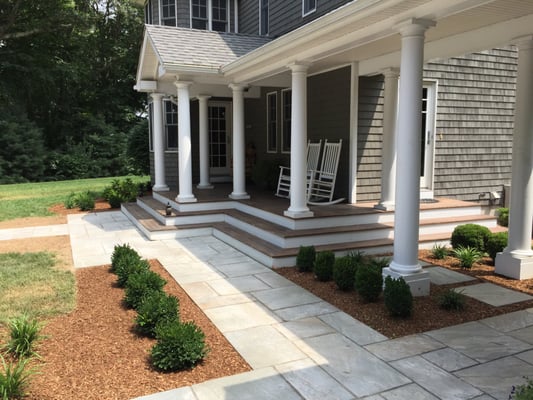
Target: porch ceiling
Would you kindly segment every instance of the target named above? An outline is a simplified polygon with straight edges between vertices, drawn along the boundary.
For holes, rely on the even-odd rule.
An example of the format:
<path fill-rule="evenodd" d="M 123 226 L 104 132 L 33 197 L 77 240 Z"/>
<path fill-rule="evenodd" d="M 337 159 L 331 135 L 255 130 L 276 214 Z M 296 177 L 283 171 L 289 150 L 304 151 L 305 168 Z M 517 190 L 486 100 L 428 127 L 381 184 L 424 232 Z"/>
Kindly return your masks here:
<path fill-rule="evenodd" d="M 294 62 L 311 62 L 309 73 L 319 73 L 358 61 L 360 74 L 365 75 L 379 72 L 383 68 L 399 66 L 401 37 L 398 32 L 398 25 L 411 19 L 428 19 L 436 22 L 436 26 L 426 32 L 425 60 L 448 57 L 510 44 L 515 37 L 533 33 L 533 0 L 356 0 L 296 30 L 273 41 L 222 67 L 222 71 L 227 78 L 235 82 L 254 82 L 264 80 L 279 74 L 287 75 L 287 65 Z"/>

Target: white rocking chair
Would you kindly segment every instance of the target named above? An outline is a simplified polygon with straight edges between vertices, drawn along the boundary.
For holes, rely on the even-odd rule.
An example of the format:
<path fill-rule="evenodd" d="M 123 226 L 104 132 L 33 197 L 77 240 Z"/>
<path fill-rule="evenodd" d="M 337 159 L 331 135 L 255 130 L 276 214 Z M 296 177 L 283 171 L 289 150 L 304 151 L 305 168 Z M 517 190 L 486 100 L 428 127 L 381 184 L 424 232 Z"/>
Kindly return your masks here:
<path fill-rule="evenodd" d="M 320 142 L 314 143 L 308 140 L 307 151 L 307 167 L 308 187 L 309 189 L 309 184 L 312 173 L 311 171 L 316 171 L 319 161 L 322 140 L 318 141 Z M 280 166 L 280 172 L 276 194 L 279 197 L 290 198 L 290 167 Z"/>
<path fill-rule="evenodd" d="M 342 139 L 337 143 L 328 143 L 327 139 L 326 139 L 323 152 L 320 170 L 314 172 L 308 185 L 308 204 L 315 205 L 327 205 L 336 204 L 342 202 L 344 198 L 333 200 L 334 191 L 342 143 Z"/>

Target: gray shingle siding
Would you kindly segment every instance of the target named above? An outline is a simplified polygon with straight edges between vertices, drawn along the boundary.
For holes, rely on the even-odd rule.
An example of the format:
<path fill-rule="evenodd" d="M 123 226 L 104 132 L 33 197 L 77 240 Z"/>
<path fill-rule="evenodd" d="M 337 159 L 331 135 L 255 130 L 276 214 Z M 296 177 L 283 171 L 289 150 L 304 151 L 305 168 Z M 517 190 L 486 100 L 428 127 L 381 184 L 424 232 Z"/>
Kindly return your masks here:
<path fill-rule="evenodd" d="M 243 0 L 239 2 L 239 10 L 238 14 L 239 22 L 239 32 L 247 34 L 259 34 L 259 5 L 258 0 Z"/>
<path fill-rule="evenodd" d="M 180 27 L 186 28 L 190 28 L 190 0 L 177 0 L 177 26 Z"/>

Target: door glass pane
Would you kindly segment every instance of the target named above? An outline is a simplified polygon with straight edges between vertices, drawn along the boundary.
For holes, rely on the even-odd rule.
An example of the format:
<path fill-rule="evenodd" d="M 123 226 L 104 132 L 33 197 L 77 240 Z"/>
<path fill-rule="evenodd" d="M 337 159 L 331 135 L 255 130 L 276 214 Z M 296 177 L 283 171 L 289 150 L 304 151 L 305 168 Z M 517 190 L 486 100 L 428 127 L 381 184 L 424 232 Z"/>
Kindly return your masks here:
<path fill-rule="evenodd" d="M 226 140 L 227 134 L 226 129 L 225 110 L 225 106 L 210 106 L 208 111 L 210 129 L 209 134 L 210 138 L 210 147 L 211 151 L 210 156 L 210 167 L 214 168 L 227 167 L 227 151 Z"/>

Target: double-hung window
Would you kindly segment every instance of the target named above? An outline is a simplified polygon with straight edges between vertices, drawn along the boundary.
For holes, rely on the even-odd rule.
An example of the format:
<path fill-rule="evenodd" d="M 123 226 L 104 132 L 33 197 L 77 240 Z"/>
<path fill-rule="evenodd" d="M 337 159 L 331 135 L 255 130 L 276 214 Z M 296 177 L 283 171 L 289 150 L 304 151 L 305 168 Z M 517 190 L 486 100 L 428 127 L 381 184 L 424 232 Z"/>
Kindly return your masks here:
<path fill-rule="evenodd" d="M 145 23 L 148 24 L 153 24 L 152 17 L 152 0 L 148 0 L 145 5 Z"/>
<path fill-rule="evenodd" d="M 277 152 L 277 127 L 278 123 L 277 110 L 277 92 L 272 92 L 267 94 L 267 152 L 272 153 Z"/>
<path fill-rule="evenodd" d="M 292 99 L 292 93 L 291 89 L 284 89 L 282 92 L 282 152 L 286 153 L 290 152 L 291 146 L 291 121 Z"/>
<path fill-rule="evenodd" d="M 176 4 L 176 0 L 161 0 L 161 14 L 160 18 L 161 22 L 161 25 L 172 26 L 177 26 L 177 19 L 176 12 L 177 8 Z"/>
<path fill-rule="evenodd" d="M 229 13 L 228 0 L 191 0 L 191 27 L 194 29 L 211 30 L 223 32 L 229 31 Z"/>
<path fill-rule="evenodd" d="M 317 0 L 302 0 L 302 15 L 305 16 L 316 11 L 316 6 Z"/>
<path fill-rule="evenodd" d="M 176 104 L 169 100 L 164 100 L 164 119 L 165 125 L 166 147 L 167 150 L 176 150 L 178 147 L 178 112 Z"/>
<path fill-rule="evenodd" d="M 260 6 L 260 35 L 268 35 L 269 33 L 269 0 L 259 0 Z"/>

